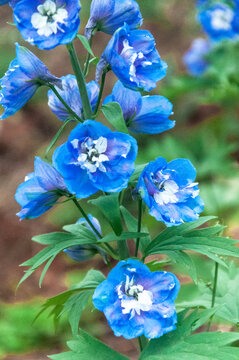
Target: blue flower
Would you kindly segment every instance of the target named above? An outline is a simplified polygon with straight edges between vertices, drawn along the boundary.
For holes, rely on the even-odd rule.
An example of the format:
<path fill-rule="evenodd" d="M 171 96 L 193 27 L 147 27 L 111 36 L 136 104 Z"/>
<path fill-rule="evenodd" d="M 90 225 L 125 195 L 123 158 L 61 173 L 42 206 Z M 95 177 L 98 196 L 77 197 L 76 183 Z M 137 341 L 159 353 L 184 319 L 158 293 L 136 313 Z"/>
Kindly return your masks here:
<path fill-rule="evenodd" d="M 80 94 L 75 75 L 68 75 L 61 78 L 62 82 L 62 87 L 57 89 L 58 92 L 70 108 L 80 117 L 82 116 L 82 103 Z M 51 109 L 57 116 L 60 120 L 64 121 L 70 116 L 67 110 L 60 100 L 57 97 L 52 90 L 48 90 L 48 104 Z M 99 92 L 99 86 L 97 82 L 91 81 L 86 85 L 87 87 L 88 93 L 93 111 L 98 98 Z"/>
<path fill-rule="evenodd" d="M 160 337 L 164 334 L 174 330 L 177 322 L 177 316 L 174 303 L 179 292 L 180 284 L 178 280 L 174 274 L 159 271 L 155 272 L 151 272 L 147 266 L 136 260 L 129 259 L 129 260 L 119 262 L 115 268 L 109 274 L 107 280 L 103 281 L 96 289 L 93 296 L 93 302 L 95 307 L 104 313 L 110 326 L 116 336 L 122 336 L 129 340 L 143 335 L 151 339 Z"/>
<path fill-rule="evenodd" d="M 16 43 L 16 58 L 11 63 L 7 72 L 0 81 L 1 88 L 0 95 L 0 103 L 5 109 L 5 111 L 0 118 L 3 119 L 14 114 L 28 102 L 40 86 L 42 81 L 47 82 L 61 86 L 61 80 L 50 73 L 48 69 L 34 54 L 24 47 L 20 46 Z"/>
<path fill-rule="evenodd" d="M 164 222 L 169 227 L 182 224 L 184 222 L 190 222 L 198 219 L 200 213 L 204 210 L 204 205 L 199 195 L 198 183 L 194 183 L 196 176 L 196 170 L 188 159 L 176 159 L 167 164 L 167 161 L 161 157 L 147 165 L 141 174 L 137 185 L 137 189 L 143 199 L 149 208 L 149 213 L 156 218 L 156 220 Z"/>
<path fill-rule="evenodd" d="M 36 45 L 41 49 L 51 49 L 59 45 L 70 43 L 75 37 L 78 31 L 80 23 L 79 12 L 81 8 L 79 0 L 23 0 L 19 0 L 12 5 L 13 9 L 14 21 L 23 38 L 31 44 Z"/>
<path fill-rule="evenodd" d="M 132 131 L 136 133 L 147 133 L 154 134 L 163 132 L 170 129 L 174 127 L 175 121 L 169 120 L 169 117 L 172 113 L 173 106 L 168 99 L 162 96 L 155 95 L 153 96 L 141 96 L 140 92 L 136 92 L 132 90 L 125 88 L 119 80 L 115 85 L 113 89 L 112 94 L 105 99 L 104 104 L 111 102 L 118 102 L 122 108 L 124 119 L 128 128 Z"/>
<path fill-rule="evenodd" d="M 94 31 L 98 30 L 112 35 L 115 31 L 126 23 L 130 26 L 131 29 L 134 29 L 142 25 L 143 20 L 140 11 L 138 3 L 134 0 L 93 0 L 91 4 L 91 8 L 90 17 L 86 26 L 85 32 L 85 36 L 89 39 Z"/>
<path fill-rule="evenodd" d="M 53 167 L 42 160 L 38 157 L 36 157 L 34 167 L 35 168 L 34 172 L 27 175 L 24 182 L 19 186 L 15 195 L 16 201 L 21 205 L 22 209 L 17 215 L 21 219 L 32 219 L 38 217 L 44 213 L 52 207 L 54 203 L 58 200 L 61 195 L 61 191 L 65 192 L 67 191 L 63 180 L 61 176 Z"/>
<path fill-rule="evenodd" d="M 129 179 L 135 169 L 134 162 L 136 158 L 138 147 L 135 139 L 128 135 L 118 132 L 113 132 L 105 126 L 93 120 L 88 120 L 81 124 L 77 125 L 71 133 L 67 142 L 55 150 L 53 157 L 53 165 L 61 174 L 69 191 L 74 194 L 79 198 L 86 198 L 100 190 L 112 193 L 118 192 L 127 187 Z"/>
<path fill-rule="evenodd" d="M 109 42 L 97 66 L 96 73 L 96 79 L 98 81 L 104 68 L 109 64 L 115 74 L 123 84 L 124 86 L 133 90 L 144 90 L 149 91 L 155 88 L 157 81 L 161 80 L 167 73 L 167 64 L 163 61 L 161 59 L 158 52 L 155 48 L 155 41 L 151 33 L 145 30 L 136 30 L 130 31 L 130 27 L 126 24 L 117 30 Z"/>
<path fill-rule="evenodd" d="M 205 58 L 206 55 L 210 52 L 211 48 L 211 44 L 209 41 L 202 38 L 199 38 L 194 40 L 190 48 L 186 53 L 184 56 L 184 62 L 187 67 L 188 70 L 191 75 L 198 76 L 202 75 L 206 70 L 209 64 Z"/>
<path fill-rule="evenodd" d="M 214 4 L 214 5 L 204 10 L 199 13 L 199 20 L 201 23 L 205 32 L 206 32 L 212 41 L 220 41 L 227 38 L 230 39 L 234 39 L 236 35 L 234 26 L 235 18 L 236 14 L 232 8 L 226 5 L 222 4 Z"/>
<path fill-rule="evenodd" d="M 104 258 L 106 255 L 105 251 L 96 245 L 92 244 L 90 245 L 80 245 L 72 246 L 71 248 L 67 249 L 64 250 L 65 253 L 74 260 L 77 261 L 83 261 L 88 260 L 98 253 L 100 253 Z M 88 216 L 91 222 L 97 231 L 101 234 L 101 227 L 99 221 L 94 217 L 90 214 Z M 83 224 L 90 230 L 95 234 L 96 238 L 98 238 L 97 234 L 95 233 L 85 219 L 86 218 L 82 218 L 77 221 L 77 223 Z"/>

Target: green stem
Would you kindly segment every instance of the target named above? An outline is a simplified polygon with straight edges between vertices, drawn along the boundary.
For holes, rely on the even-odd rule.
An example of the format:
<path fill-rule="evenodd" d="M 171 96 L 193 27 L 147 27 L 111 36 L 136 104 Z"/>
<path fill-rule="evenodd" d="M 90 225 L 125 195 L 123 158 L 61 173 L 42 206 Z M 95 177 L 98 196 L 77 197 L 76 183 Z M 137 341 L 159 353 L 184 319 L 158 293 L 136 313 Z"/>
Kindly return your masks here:
<path fill-rule="evenodd" d="M 143 336 L 139 336 L 141 337 L 138 337 L 138 341 L 140 350 L 141 353 L 147 345 L 148 343 L 148 339 Z"/>
<path fill-rule="evenodd" d="M 89 69 L 89 64 L 91 56 L 92 55 L 88 52 L 86 60 L 84 67 L 83 73 L 84 75 L 84 77 L 86 77 L 88 73 Z M 92 46 L 93 36 L 93 34 L 92 34 L 89 40 L 90 47 Z"/>
<path fill-rule="evenodd" d="M 138 225 L 137 232 L 139 233 L 141 232 L 142 218 L 142 199 L 139 199 L 138 202 Z M 138 252 L 139 248 L 140 238 L 137 238 L 136 242 L 135 257 L 139 256 L 138 255 Z"/>
<path fill-rule="evenodd" d="M 46 159 L 48 154 L 52 148 L 56 143 L 60 137 L 63 131 L 67 125 L 67 124 L 73 120 L 70 119 L 66 119 L 68 120 L 65 120 L 63 124 L 55 136 L 46 150 L 44 158 L 45 157 Z"/>
<path fill-rule="evenodd" d="M 76 119 L 77 121 L 82 122 L 81 118 L 72 110 L 64 100 L 56 89 L 52 84 L 48 83 L 48 87 L 52 90 L 57 97 L 62 103 L 65 107 L 69 114 L 73 116 L 72 117 Z"/>
<path fill-rule="evenodd" d="M 94 115 L 96 115 L 99 109 L 99 108 L 101 101 L 103 93 L 105 83 L 106 75 L 108 71 L 108 67 L 107 69 L 104 69 L 102 75 L 101 81 L 101 85 L 100 89 L 99 94 L 96 105 L 94 112 Z"/>
<path fill-rule="evenodd" d="M 100 239 L 104 238 L 102 236 L 90 220 L 88 216 L 83 209 L 75 197 L 72 198 L 72 199 L 77 208 L 78 208 L 85 219 L 91 228 Z M 103 244 L 107 247 L 112 254 L 117 255 L 115 252 L 115 250 L 107 243 Z"/>
<path fill-rule="evenodd" d="M 216 294 L 217 289 L 218 275 L 219 264 L 216 261 L 215 264 L 215 268 L 214 277 L 213 290 L 212 295 L 211 308 L 214 308 L 215 304 Z M 210 331 L 211 324 L 213 319 L 213 316 L 212 316 L 209 321 L 207 328 L 207 331 Z"/>
<path fill-rule="evenodd" d="M 73 43 L 72 41 L 71 43 L 67 44 L 67 50 L 68 50 L 71 61 L 72 66 L 76 77 L 81 97 L 84 115 L 86 120 L 87 119 L 91 119 L 92 117 L 92 111 L 90 102 L 83 73 L 76 53 Z"/>

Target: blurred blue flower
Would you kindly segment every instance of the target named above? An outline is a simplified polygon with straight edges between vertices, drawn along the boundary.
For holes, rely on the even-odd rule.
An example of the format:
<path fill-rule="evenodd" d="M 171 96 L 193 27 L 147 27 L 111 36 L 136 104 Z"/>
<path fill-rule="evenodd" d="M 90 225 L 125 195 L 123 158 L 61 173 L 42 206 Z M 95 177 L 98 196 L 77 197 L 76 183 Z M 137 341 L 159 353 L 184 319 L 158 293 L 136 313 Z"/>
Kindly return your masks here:
<path fill-rule="evenodd" d="M 199 195 L 198 183 L 194 183 L 196 176 L 196 170 L 188 159 L 176 159 L 167 164 L 167 161 L 161 157 L 147 165 L 141 174 L 137 185 L 137 189 L 143 199 L 149 208 L 149 213 L 156 218 L 156 220 L 164 222 L 169 227 L 179 225 L 185 222 L 190 222 L 198 219 L 200 214 L 204 208 L 203 202 Z"/>
<path fill-rule="evenodd" d="M 236 15 L 233 8 L 224 4 L 215 4 L 210 7 L 208 7 L 204 10 L 200 12 L 198 18 L 202 25 L 204 30 L 212 41 L 220 41 L 227 38 L 230 39 L 234 39 L 236 35 L 235 22 L 235 17 Z"/>
<path fill-rule="evenodd" d="M 118 192 L 127 187 L 129 179 L 135 168 L 134 162 L 136 158 L 138 147 L 135 139 L 128 135 L 118 132 L 113 132 L 105 126 L 93 120 L 88 120 L 81 124 L 77 125 L 71 133 L 67 142 L 55 150 L 53 157 L 53 164 L 63 177 L 68 190 L 79 198 L 86 198 L 100 190 L 112 193 Z"/>
<path fill-rule="evenodd" d="M 100 253 L 103 257 L 107 256 L 104 250 L 96 245 L 92 244 L 90 245 L 80 245 L 72 246 L 71 248 L 67 249 L 64 250 L 65 253 L 74 260 L 77 261 L 83 261 L 88 260 L 98 253 Z M 101 234 L 101 227 L 99 221 L 94 217 L 90 214 L 87 216 L 97 231 Z M 98 239 L 97 235 L 92 229 L 88 223 L 85 219 L 86 218 L 81 218 L 76 222 L 84 225 L 95 234 L 96 238 Z"/>
<path fill-rule="evenodd" d="M 175 121 L 169 120 L 169 117 L 172 113 L 173 106 L 168 99 L 162 96 L 155 95 L 153 96 L 141 96 L 140 92 L 138 92 L 125 88 L 119 80 L 115 85 L 113 89 L 112 94 L 105 98 L 104 104 L 111 102 L 118 102 L 122 108 L 124 119 L 127 125 L 131 131 L 138 133 L 147 133 L 154 134 L 163 132 L 170 129 L 174 127 Z"/>
<path fill-rule="evenodd" d="M 80 117 L 82 116 L 82 103 L 80 94 L 79 89 L 75 75 L 68 75 L 61 78 L 62 82 L 61 88 L 57 88 L 58 92 L 70 108 Z M 69 117 L 69 113 L 65 107 L 52 90 L 48 90 L 48 104 L 51 109 L 57 116 L 60 120 L 65 121 Z M 97 82 L 92 81 L 86 84 L 91 105 L 93 110 L 96 104 L 98 98 L 99 92 L 99 86 Z"/>
<path fill-rule="evenodd" d="M 160 271 L 155 272 L 151 272 L 147 266 L 136 260 L 129 259 L 129 260 L 119 262 L 115 268 L 109 274 L 107 280 L 103 281 L 96 289 L 93 296 L 93 302 L 95 307 L 104 313 L 110 326 L 116 336 L 122 336 L 129 340 L 143 335 L 151 339 L 160 337 L 164 334 L 174 330 L 177 322 L 177 315 L 175 309 L 175 301 L 179 291 L 180 283 L 174 274 Z"/>
<path fill-rule="evenodd" d="M 31 44 L 36 45 L 41 49 L 51 49 L 59 45 L 70 43 L 75 37 L 78 31 L 80 23 L 79 12 L 81 8 L 79 0 L 33 0 L 19 0 L 12 4 L 13 10 L 14 21 L 23 38 Z"/>
<path fill-rule="evenodd" d="M 198 38 L 193 41 L 189 50 L 185 53 L 184 58 L 184 62 L 187 67 L 188 71 L 191 75 L 198 76 L 202 75 L 206 70 L 209 64 L 205 58 L 205 54 L 206 55 L 210 52 L 211 48 L 211 43 L 207 40 L 202 38 Z"/>
<path fill-rule="evenodd" d="M 89 39 L 93 31 L 101 31 L 112 35 L 117 29 L 121 27 L 126 23 L 130 26 L 131 29 L 134 29 L 142 25 L 143 20 L 140 11 L 138 3 L 134 0 L 93 0 L 91 4 L 91 8 L 90 17 L 86 26 L 85 32 L 85 36 Z"/>
<path fill-rule="evenodd" d="M 34 166 L 34 172 L 27 175 L 24 182 L 19 186 L 15 195 L 15 200 L 21 205 L 22 209 L 17 215 L 21 219 L 32 219 L 38 217 L 44 213 L 52 207 L 57 201 L 61 195 L 61 191 L 67 191 L 62 177 L 52 166 L 42 160 L 36 156 Z"/>
<path fill-rule="evenodd" d="M 0 103 L 5 109 L 5 111 L 0 118 L 3 119 L 14 114 L 28 102 L 42 84 L 40 82 L 47 82 L 61 86 L 61 80 L 50 73 L 48 69 L 34 54 L 24 47 L 20 46 L 16 43 L 16 58 L 11 63 L 7 72 L 0 81 L 1 88 L 0 95 Z"/>
<path fill-rule="evenodd" d="M 167 74 L 167 64 L 163 61 L 161 59 L 158 52 L 155 48 L 155 41 L 151 33 L 145 30 L 136 30 L 130 31 L 130 27 L 126 24 L 117 30 L 109 42 L 97 66 L 96 73 L 96 79 L 98 81 L 104 68 L 109 64 L 115 74 L 123 84 L 124 86 L 133 90 L 144 90 L 149 91 L 153 89 L 158 85 L 155 84 Z"/>

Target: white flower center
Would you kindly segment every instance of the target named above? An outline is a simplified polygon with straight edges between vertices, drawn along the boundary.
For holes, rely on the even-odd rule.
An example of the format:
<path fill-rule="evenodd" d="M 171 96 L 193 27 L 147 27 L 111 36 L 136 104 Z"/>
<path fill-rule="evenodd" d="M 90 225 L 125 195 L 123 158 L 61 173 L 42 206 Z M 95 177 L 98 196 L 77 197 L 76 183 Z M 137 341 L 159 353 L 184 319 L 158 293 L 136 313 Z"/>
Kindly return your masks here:
<path fill-rule="evenodd" d="M 145 60 L 144 59 L 144 55 L 142 51 L 136 52 L 134 48 L 129 45 L 129 42 L 126 38 L 123 42 L 123 48 L 120 55 L 129 62 L 130 66 L 130 70 L 129 72 L 131 81 L 134 82 L 138 83 L 138 80 L 136 74 L 136 66 L 135 64 L 137 60 L 140 61 L 141 59 L 140 65 L 144 66 L 152 65 L 152 62 Z"/>
<path fill-rule="evenodd" d="M 91 173 L 95 173 L 98 169 L 103 172 L 106 172 L 106 169 L 102 162 L 110 161 L 109 160 L 108 156 L 104 154 L 107 149 L 107 139 L 103 137 L 100 137 L 100 138 L 96 140 L 92 140 L 91 138 L 86 139 L 81 145 L 80 149 L 80 153 L 77 159 L 78 162 L 83 169 L 87 169 Z M 80 140 L 76 139 L 71 142 L 71 143 L 75 149 L 79 149 L 79 141 Z"/>
<path fill-rule="evenodd" d="M 158 205 L 162 205 L 170 203 L 176 203 L 178 200 L 176 193 L 178 192 L 179 188 L 175 181 L 171 180 L 169 180 L 169 175 L 163 175 L 163 180 L 160 182 L 154 178 L 154 176 L 152 173 L 152 179 L 155 185 L 158 189 L 159 190 L 158 192 L 154 194 L 154 198 Z"/>
<path fill-rule="evenodd" d="M 131 315 L 130 319 L 134 318 L 136 312 L 139 316 L 141 311 L 149 311 L 152 307 L 152 301 L 153 297 L 152 292 L 148 291 L 149 290 L 144 290 L 143 286 L 139 284 L 138 285 L 134 284 L 134 279 L 133 277 L 130 281 L 129 276 L 126 276 L 126 281 L 124 291 L 122 291 L 122 285 L 124 284 L 119 285 L 118 290 L 117 288 L 118 294 L 118 296 L 121 301 L 122 313 L 125 314 L 129 314 Z"/>
<path fill-rule="evenodd" d="M 65 21 L 68 17 L 68 13 L 66 9 L 62 7 L 57 8 L 56 4 L 54 1 L 50 0 L 46 0 L 43 4 L 38 6 L 37 8 L 38 12 L 33 13 L 31 20 L 32 25 L 36 30 L 37 28 L 37 32 L 40 36 L 44 36 L 48 37 L 54 33 L 55 34 L 56 34 L 58 30 L 64 32 L 64 31 L 60 26 L 59 24 L 65 24 Z"/>
<path fill-rule="evenodd" d="M 233 11 L 230 9 L 224 9 L 226 10 L 220 9 L 216 9 L 216 10 L 212 12 L 212 18 L 211 23 L 212 27 L 216 30 L 231 30 L 232 26 L 232 23 L 231 25 L 234 16 Z"/>

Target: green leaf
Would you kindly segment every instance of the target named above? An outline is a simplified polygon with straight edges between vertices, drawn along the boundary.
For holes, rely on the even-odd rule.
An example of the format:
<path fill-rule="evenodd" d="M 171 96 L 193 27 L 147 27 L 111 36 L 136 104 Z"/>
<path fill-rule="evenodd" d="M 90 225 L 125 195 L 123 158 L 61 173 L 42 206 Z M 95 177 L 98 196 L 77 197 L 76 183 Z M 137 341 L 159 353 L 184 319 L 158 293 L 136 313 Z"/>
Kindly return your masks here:
<path fill-rule="evenodd" d="M 71 351 L 57 355 L 49 356 L 50 359 L 57 360 L 95 360 L 97 357 L 97 360 L 130 360 L 126 356 L 122 355 L 91 336 L 82 330 L 81 330 L 79 335 L 76 340 L 68 342 L 68 345 Z"/>
<path fill-rule="evenodd" d="M 217 224 L 217 225 L 205 228 L 194 230 L 199 226 L 211 219 L 214 217 L 204 217 L 195 222 L 184 224 L 180 226 L 166 229 L 149 244 L 145 251 L 145 256 L 156 254 L 166 254 L 175 260 L 175 256 L 182 256 L 182 251 L 193 251 L 205 255 L 224 266 L 226 266 L 225 262 L 219 256 L 230 256 L 239 257 L 239 248 L 234 245 L 239 241 L 217 235 L 225 228 L 222 226 Z M 195 270 L 192 263 L 189 264 L 189 258 L 185 259 L 188 263 L 184 265 L 190 266 L 193 277 L 195 278 Z"/>
<path fill-rule="evenodd" d="M 98 241 L 98 243 L 103 242 L 103 243 L 117 241 L 122 241 L 131 239 L 144 238 L 149 236 L 149 234 L 147 233 L 129 232 L 124 232 L 119 236 L 118 236 L 113 233 L 111 233 L 107 235 Z"/>
<path fill-rule="evenodd" d="M 126 125 L 121 107 L 118 102 L 111 102 L 107 104 L 102 106 L 101 109 L 103 113 L 106 118 L 114 127 L 117 131 L 125 133 L 128 133 L 128 129 Z"/>
<path fill-rule="evenodd" d="M 120 209 L 127 227 L 130 232 L 137 232 L 138 224 L 138 220 L 132 215 L 130 213 L 125 207 L 121 206 Z M 141 253 L 144 254 L 144 251 L 150 243 L 151 242 L 150 235 L 143 237 L 140 241 L 139 246 Z M 148 229 L 146 226 L 142 226 L 141 228 L 143 233 L 149 233 Z"/>
<path fill-rule="evenodd" d="M 88 40 L 85 36 L 78 34 L 77 36 L 81 42 L 83 46 L 84 46 L 88 53 L 90 53 L 93 58 L 95 58 L 95 56 L 92 50 Z"/>
<path fill-rule="evenodd" d="M 239 324 L 239 290 L 238 286 L 239 280 L 239 270 L 233 262 L 231 262 L 228 268 L 219 267 L 218 272 L 218 278 L 215 302 L 215 306 L 218 306 L 217 316 L 235 325 Z M 211 308 L 212 290 L 212 284 L 208 282 L 208 277 L 199 282 L 198 286 L 192 284 L 182 285 L 177 302 L 177 308 L 179 309 L 199 307 Z M 207 275 L 209 274 L 212 279 L 215 272 L 213 263 L 205 264 L 205 261 L 203 265 L 206 269 Z"/>
<path fill-rule="evenodd" d="M 49 299 L 43 304 L 41 310 L 37 316 L 37 318 L 44 312 L 49 309 L 52 308 L 50 315 L 53 316 L 55 322 L 59 321 L 59 317 L 68 311 L 69 312 L 68 317 L 72 330 L 73 336 L 77 335 L 78 331 L 79 323 L 82 312 L 84 310 L 98 285 L 105 280 L 105 276 L 101 272 L 97 270 L 91 269 L 86 275 L 84 279 L 80 282 L 71 287 L 69 291 L 63 293 Z"/>
<path fill-rule="evenodd" d="M 175 331 L 169 333 L 158 339 L 151 340 L 140 356 L 139 360 L 179 360 L 225 360 L 223 359 L 232 360 L 237 360 L 239 355 L 239 349 L 230 345 L 239 339 L 239 333 L 223 333 L 219 332 L 213 333 L 200 333 L 191 335 L 191 333 L 208 321 L 212 314 L 213 310 L 208 310 L 201 312 L 195 311 L 184 319 L 183 314 L 179 316 L 179 322 Z"/>
<path fill-rule="evenodd" d="M 182 251 L 169 251 L 165 254 L 170 257 L 172 261 L 183 266 L 183 267 L 190 276 L 195 283 L 197 283 L 197 270 L 194 262 L 191 256 L 186 253 Z"/>
<path fill-rule="evenodd" d="M 97 57 L 92 58 L 89 62 L 91 64 L 95 65 L 95 66 L 99 63 L 100 59 Z"/>
<path fill-rule="evenodd" d="M 107 196 L 102 196 L 96 199 L 92 200 L 88 202 L 96 206 L 100 210 L 107 220 L 111 226 L 115 233 L 115 234 L 119 236 L 122 232 L 123 230 L 121 218 L 121 215 L 119 207 L 119 195 L 117 192 L 116 194 L 112 194 Z"/>
<path fill-rule="evenodd" d="M 42 235 L 34 237 L 33 240 L 41 244 L 45 244 L 49 245 L 49 246 L 40 251 L 40 252 L 30 259 L 21 264 L 21 266 L 28 266 L 30 267 L 20 281 L 18 286 L 30 276 L 35 270 L 46 262 L 48 262 L 45 267 L 43 271 L 42 275 L 40 279 L 40 286 L 45 275 L 49 267 L 53 261 L 55 257 L 65 249 L 76 245 L 95 244 L 97 241 L 97 239 L 93 233 L 85 226 L 81 224 L 78 224 L 78 228 L 77 234 L 60 232 L 47 234 Z"/>

